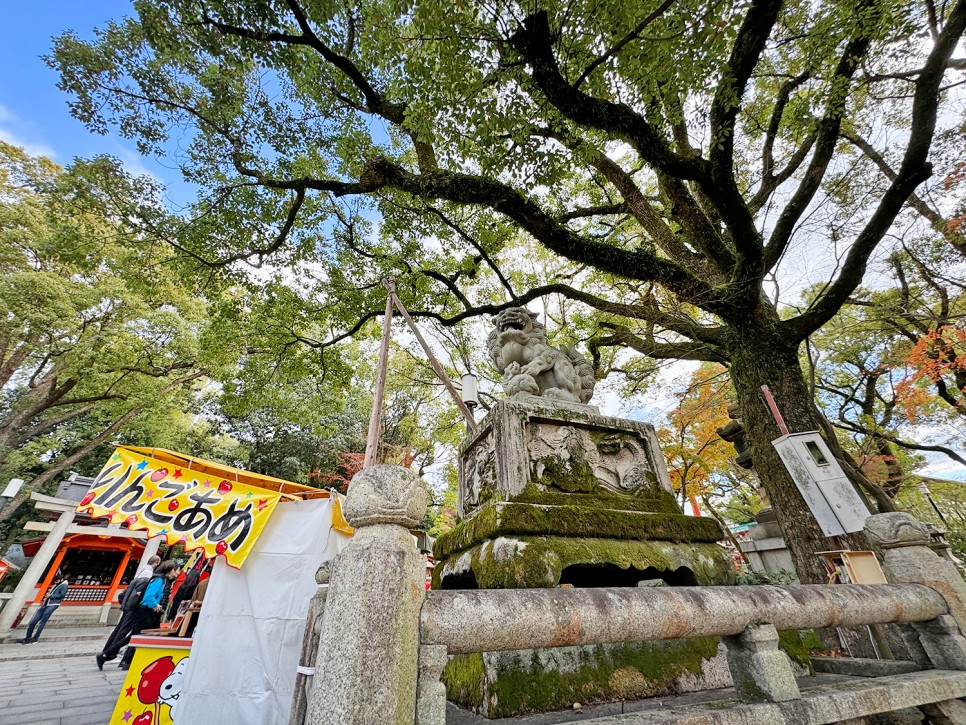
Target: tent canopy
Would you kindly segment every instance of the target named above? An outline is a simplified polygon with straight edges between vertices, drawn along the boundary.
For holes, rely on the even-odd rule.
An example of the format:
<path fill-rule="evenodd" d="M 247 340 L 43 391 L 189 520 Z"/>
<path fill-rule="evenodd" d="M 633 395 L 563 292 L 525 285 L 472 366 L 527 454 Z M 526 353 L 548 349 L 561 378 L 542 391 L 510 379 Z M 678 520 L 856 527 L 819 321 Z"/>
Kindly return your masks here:
<path fill-rule="evenodd" d="M 302 499 L 328 498 L 330 494 L 327 490 L 320 489 L 220 464 L 161 448 L 123 446 L 123 448 L 178 466 L 207 475 L 237 482 L 283 494 L 284 497 Z"/>

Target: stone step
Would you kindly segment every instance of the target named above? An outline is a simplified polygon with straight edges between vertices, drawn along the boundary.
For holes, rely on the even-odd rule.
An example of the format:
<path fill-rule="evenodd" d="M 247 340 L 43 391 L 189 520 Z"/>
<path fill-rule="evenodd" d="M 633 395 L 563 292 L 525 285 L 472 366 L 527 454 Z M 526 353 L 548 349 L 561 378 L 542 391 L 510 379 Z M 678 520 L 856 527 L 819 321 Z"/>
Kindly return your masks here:
<path fill-rule="evenodd" d="M 104 626 L 66 627 L 59 628 L 48 625 L 43 631 L 41 638 L 41 642 L 90 642 L 102 640 L 106 640 L 113 628 Z M 6 644 L 15 643 L 24 637 L 25 628 L 20 628 L 9 631 L 0 636 L 0 644 Z"/>
<path fill-rule="evenodd" d="M 670 725 L 699 722 L 703 725 L 755 725 L 759 723 L 798 725 L 823 725 L 842 721 L 844 715 L 852 719 L 939 703 L 945 708 L 955 708 L 957 713 L 962 712 L 963 704 L 955 701 L 966 696 L 966 671 L 930 670 L 892 676 L 849 681 L 816 686 L 803 690 L 801 698 L 782 702 L 766 702 L 746 703 L 734 699 L 681 707 L 665 707 L 580 721 L 585 725 Z"/>

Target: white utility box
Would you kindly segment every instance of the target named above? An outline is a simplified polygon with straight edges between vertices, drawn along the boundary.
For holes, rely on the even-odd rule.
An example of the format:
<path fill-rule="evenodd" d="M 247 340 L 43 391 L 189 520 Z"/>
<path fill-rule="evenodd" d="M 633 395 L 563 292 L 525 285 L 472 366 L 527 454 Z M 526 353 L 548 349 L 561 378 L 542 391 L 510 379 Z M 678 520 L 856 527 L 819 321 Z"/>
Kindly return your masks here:
<path fill-rule="evenodd" d="M 861 531 L 870 513 L 817 431 L 784 435 L 772 442 L 803 497 L 826 536 L 837 536 L 846 533 Z"/>

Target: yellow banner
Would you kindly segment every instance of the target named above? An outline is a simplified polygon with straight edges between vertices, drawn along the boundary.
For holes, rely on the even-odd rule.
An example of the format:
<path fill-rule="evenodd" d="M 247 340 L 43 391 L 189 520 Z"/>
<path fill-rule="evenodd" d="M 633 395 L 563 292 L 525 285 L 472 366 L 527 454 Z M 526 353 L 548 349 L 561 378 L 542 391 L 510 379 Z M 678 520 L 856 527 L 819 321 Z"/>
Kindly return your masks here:
<path fill-rule="evenodd" d="M 187 552 L 202 547 L 207 558 L 224 555 L 227 563 L 235 569 L 241 566 L 281 497 L 278 493 L 183 468 L 125 448 L 117 448 L 77 508 L 95 517 L 108 516 L 112 523 L 126 523 L 129 529 L 145 530 L 149 537 L 164 535 L 169 546 L 181 542 Z"/>

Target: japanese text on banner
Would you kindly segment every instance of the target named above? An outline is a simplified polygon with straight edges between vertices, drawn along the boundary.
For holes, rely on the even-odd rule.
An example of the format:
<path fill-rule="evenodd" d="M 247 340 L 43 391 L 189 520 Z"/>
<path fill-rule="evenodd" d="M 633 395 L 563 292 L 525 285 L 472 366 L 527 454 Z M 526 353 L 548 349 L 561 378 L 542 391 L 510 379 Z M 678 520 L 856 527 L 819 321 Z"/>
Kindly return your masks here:
<path fill-rule="evenodd" d="M 231 567 L 240 568 L 279 500 L 279 494 L 238 482 L 209 476 L 119 447 L 98 475 L 89 491 L 77 508 L 95 517 L 108 516 L 112 523 L 125 522 L 130 529 L 146 530 L 148 536 L 165 535 L 168 544 L 183 543 L 186 551 L 202 547 L 207 558 L 223 554 Z"/>

